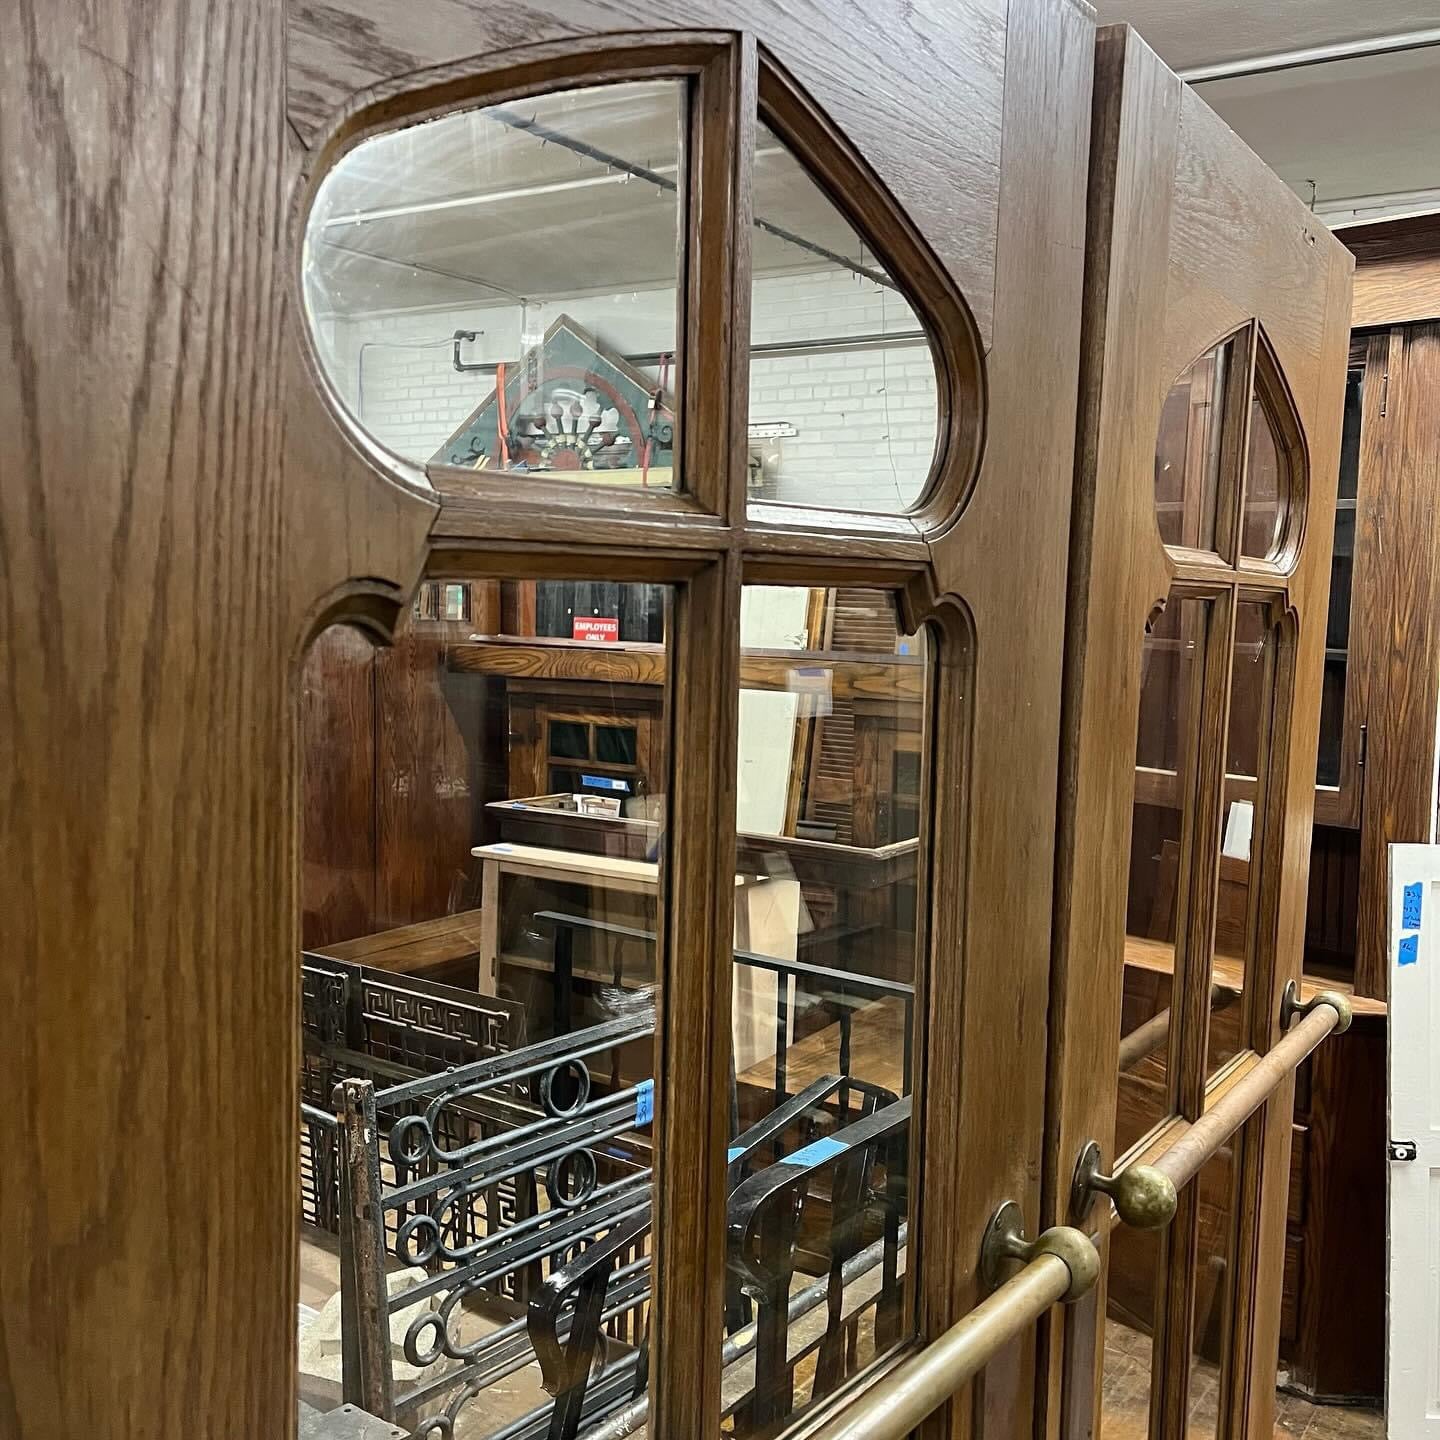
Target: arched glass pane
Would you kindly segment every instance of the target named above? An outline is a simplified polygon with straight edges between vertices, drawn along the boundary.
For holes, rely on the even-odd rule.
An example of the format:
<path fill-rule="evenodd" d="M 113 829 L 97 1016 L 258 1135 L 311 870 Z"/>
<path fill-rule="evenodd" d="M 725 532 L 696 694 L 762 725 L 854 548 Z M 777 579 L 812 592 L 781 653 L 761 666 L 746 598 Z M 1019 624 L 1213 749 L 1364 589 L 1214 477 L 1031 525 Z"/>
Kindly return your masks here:
<path fill-rule="evenodd" d="M 663 1024 L 665 822 L 672 767 L 666 729 L 670 588 L 580 577 L 573 579 L 427 580 L 389 647 L 335 626 L 318 636 L 302 668 L 301 733 L 304 763 L 298 1388 L 303 1420 L 357 1395 L 409 1434 L 483 1440 L 559 1434 L 567 1415 L 585 1414 L 585 1435 L 644 1388 L 650 1320 L 657 1008 Z M 374 1108 L 355 1146 L 341 1139 L 356 1100 Z"/>
<path fill-rule="evenodd" d="M 1258 393 L 1251 402 L 1251 419 L 1241 552 L 1248 557 L 1266 558 L 1274 551 L 1281 536 L 1285 511 L 1283 503 L 1289 489 L 1285 453 L 1275 424 L 1262 397 Z"/>
<path fill-rule="evenodd" d="M 874 1360 L 915 1337 L 915 1296 L 909 1239 L 913 1197 L 911 1103 L 916 1041 L 925 1034 L 916 996 L 923 872 L 920 841 L 926 797 L 926 698 L 933 666 L 925 635 L 901 632 L 891 596 L 862 588 L 753 586 L 742 600 L 737 787 L 736 941 L 731 983 L 734 1069 L 727 1203 L 727 1284 L 721 1435 L 774 1438 Z"/>
<path fill-rule="evenodd" d="M 676 439 L 677 345 L 684 94 L 680 81 L 584 88 L 460 113 L 374 137 L 343 156 L 321 185 L 307 222 L 304 257 L 304 302 L 320 362 L 345 407 L 367 434 L 408 460 L 452 464 L 509 476 L 518 494 L 536 476 L 642 488 L 672 485 Z"/>
<path fill-rule="evenodd" d="M 870 247 L 774 132 L 761 125 L 756 128 L 750 386 L 750 494 L 752 499 L 867 511 L 903 511 L 921 499 L 934 461 L 938 421 L 937 389 L 933 356 L 919 319 Z"/>
<path fill-rule="evenodd" d="M 1172 595 L 1143 638 L 1123 966 L 1115 1153 L 1123 1153 L 1172 1113 L 1174 1085 L 1169 1063 L 1177 947 L 1183 947 L 1181 897 L 1186 887 L 1184 864 L 1188 831 L 1193 828 L 1194 794 L 1208 629 L 1213 617 L 1212 601 L 1181 594 Z"/>
<path fill-rule="evenodd" d="M 1156 447 L 1154 473 L 1156 514 L 1162 540 L 1168 545 L 1215 551 L 1225 387 L 1234 368 L 1235 340 L 1232 336 L 1193 361 L 1172 385 L 1163 407 Z"/>

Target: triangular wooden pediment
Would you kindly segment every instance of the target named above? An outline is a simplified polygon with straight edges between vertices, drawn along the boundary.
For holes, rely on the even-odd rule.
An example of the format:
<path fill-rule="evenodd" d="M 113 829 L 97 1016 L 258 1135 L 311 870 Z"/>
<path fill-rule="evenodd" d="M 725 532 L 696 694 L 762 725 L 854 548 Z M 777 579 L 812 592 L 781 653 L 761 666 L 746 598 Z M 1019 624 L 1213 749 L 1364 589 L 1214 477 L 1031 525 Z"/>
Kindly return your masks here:
<path fill-rule="evenodd" d="M 497 374 L 497 386 L 435 454 L 432 463 L 605 482 L 670 485 L 675 425 L 671 399 L 664 386 L 672 366 L 663 362 L 658 383 L 620 356 L 601 349 L 592 335 L 563 314 L 549 328 L 542 341 Z"/>

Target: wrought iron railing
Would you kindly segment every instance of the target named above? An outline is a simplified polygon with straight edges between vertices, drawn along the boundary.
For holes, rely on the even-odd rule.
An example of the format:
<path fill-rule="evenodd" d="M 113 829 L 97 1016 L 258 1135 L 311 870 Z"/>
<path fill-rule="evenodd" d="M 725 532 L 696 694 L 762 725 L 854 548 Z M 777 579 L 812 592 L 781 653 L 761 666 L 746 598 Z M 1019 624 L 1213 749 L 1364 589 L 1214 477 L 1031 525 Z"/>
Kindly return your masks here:
<path fill-rule="evenodd" d="M 341 1240 L 344 1398 L 408 1427 L 417 1440 L 448 1440 L 464 1407 L 493 1385 L 536 1361 L 550 1400 L 496 1429 L 492 1440 L 567 1440 L 644 1406 L 650 1288 L 651 1169 L 645 1132 L 653 1112 L 653 1080 L 622 1083 L 617 1059 L 623 1047 L 653 1035 L 654 1011 L 642 1005 L 582 1030 L 568 1031 L 575 940 L 581 932 L 611 948 L 655 944 L 651 934 L 544 911 L 533 922 L 552 935 L 557 1033 L 525 1046 L 523 1011 L 503 1001 L 305 956 L 306 1101 L 302 1109 L 302 1213 L 315 1224 L 335 1223 Z M 913 991 L 893 982 L 741 952 L 735 961 L 777 974 L 772 1108 L 729 1146 L 731 1283 L 727 1297 L 728 1408 L 760 1426 L 791 1412 L 796 1365 L 814 1354 L 813 1400 L 844 1378 L 864 1312 L 873 1310 L 876 1347 L 899 1333 L 910 1101 L 849 1074 L 851 1020 L 855 1008 L 878 998 L 899 998 L 909 1027 Z M 792 1007 L 800 993 L 839 1028 L 838 1068 L 790 1096 L 786 1066 Z M 827 1281 L 791 1294 L 800 1227 L 823 1235 Z M 390 1294 L 387 1272 L 397 1264 L 424 1274 Z M 599 1056 L 611 1057 L 605 1082 L 591 1074 Z M 392 1342 L 408 1371 L 398 1383 Z"/>

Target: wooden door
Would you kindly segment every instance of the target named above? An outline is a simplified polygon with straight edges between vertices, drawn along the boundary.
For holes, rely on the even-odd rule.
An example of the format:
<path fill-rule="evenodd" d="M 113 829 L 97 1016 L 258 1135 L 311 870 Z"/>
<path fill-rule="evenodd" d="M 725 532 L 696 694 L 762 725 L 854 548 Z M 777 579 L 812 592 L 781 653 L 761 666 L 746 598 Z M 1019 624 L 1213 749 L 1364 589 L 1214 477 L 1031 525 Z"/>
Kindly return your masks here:
<path fill-rule="evenodd" d="M 654 1122 L 643 1122 L 655 1159 L 647 1396 L 635 1397 L 655 1434 L 768 1433 L 837 1403 L 979 1300 L 978 1245 L 988 1217 L 1008 1197 L 1034 1211 L 1044 1112 L 1044 1007 L 1013 1011 L 1017 983 L 1040 995 L 1046 986 L 1076 320 L 1056 347 L 1032 279 L 1037 262 L 1061 313 L 1078 298 L 1079 264 L 1040 260 L 1045 232 L 1078 240 L 1089 27 L 1067 4 L 906 18 L 857 9 L 843 50 L 765 6 L 674 6 L 614 36 L 614 13 L 476 8 L 458 30 L 440 5 L 406 15 L 354 5 L 355 26 L 299 8 L 291 20 L 293 124 L 307 142 L 302 289 L 309 356 L 340 425 L 384 467 L 439 500 L 425 571 L 439 580 L 602 581 L 655 586 L 665 608 L 662 650 L 614 658 L 618 683 L 652 672 L 664 697 L 650 788 L 665 801 L 656 853 Z M 878 810 L 883 747 L 864 734 L 923 733 L 924 753 L 913 795 L 922 863 L 892 910 L 869 915 L 854 977 L 910 993 L 888 1047 L 856 1034 L 844 1085 L 869 1086 L 865 1123 L 903 1112 L 886 1182 L 906 1237 L 899 1279 L 875 1312 L 874 1341 L 836 1333 L 798 1367 L 784 1354 L 794 1249 L 781 1214 L 747 1221 L 740 1201 L 757 1186 L 744 1138 L 783 1107 L 756 1104 L 757 993 L 743 974 L 736 892 L 735 799 L 751 775 L 735 758 L 766 662 L 742 624 L 746 589 L 846 585 L 863 590 L 890 659 L 861 654 L 830 665 L 822 686 L 856 721 L 853 811 Z M 462 331 L 468 365 L 489 368 L 471 403 L 437 429 L 412 389 L 383 390 L 383 351 L 439 345 L 429 329 L 352 329 L 359 305 L 398 261 L 412 297 L 370 310 L 433 310 L 467 282 L 489 292 Z M 875 102 L 873 63 L 889 68 L 897 96 L 908 63 L 895 26 L 933 27 L 938 80 L 969 116 L 989 105 L 996 131 L 947 150 L 942 173 L 914 114 Z M 1023 220 L 983 171 L 1020 93 L 1059 85 L 1060 106 L 1031 110 L 1007 166 L 1048 175 L 1049 197 L 1022 185 Z M 986 1388 L 996 1430 L 1026 1430 L 1032 1391 L 1028 1346 Z M 737 1358 L 722 1359 L 731 1308 L 748 1303 L 761 1315 L 752 1387 L 735 1401 Z M 777 1131 L 779 1153 L 818 1169 L 838 1215 L 845 1125 L 802 1148 Z M 788 417 L 795 432 L 751 496 L 745 425 Z M 413 1401 L 422 1430 L 487 1408 L 486 1386 Z M 834 351 L 879 354 L 814 402 Z M 781 1019 L 794 1071 L 808 1055 L 799 1020 Z M 521 232 L 504 196 L 537 199 Z M 786 677 L 781 690 L 815 686 L 813 662 Z M 959 1402 L 935 1426 L 963 1429 L 970 1407 Z M 799 351 L 812 374 L 774 373 Z M 1007 32 L 1005 67 L 983 58 Z M 1014 506 L 1021 470 L 1034 496 Z M 1036 563 L 999 564 L 1005 547 Z"/>
<path fill-rule="evenodd" d="M 5 589 L 3 903 L 16 955 L 2 982 L 11 1036 L 0 1063 L 24 1168 L 0 1185 L 1 1429 L 9 1437 L 294 1434 L 297 988 L 296 699 L 303 646 L 331 621 L 389 636 L 420 580 L 609 580 L 666 587 L 668 819 L 661 853 L 649 1425 L 656 1435 L 713 1434 L 723 1407 L 737 719 L 745 585 L 859 586 L 889 596 L 896 634 L 917 635 L 926 743 L 918 798 L 924 863 L 913 889 L 913 1067 L 892 1157 L 909 1238 L 878 1368 L 975 1306 L 980 1232 L 1001 1200 L 1040 1218 L 1047 1052 L 1045 993 L 1047 987 L 1092 26 L 1069 0 L 782 7 L 739 0 L 631 3 L 197 4 L 158 0 L 137 20 L 125 6 L 20 6 L 7 13 L 0 95 L 4 187 L 3 532 Z M 382 432 L 373 399 L 380 352 L 362 342 L 335 367 L 336 312 L 316 302 L 325 285 L 373 286 L 377 269 L 514 300 L 522 339 L 494 362 L 587 342 L 583 325 L 532 324 L 529 296 L 632 292 L 638 263 L 669 268 L 671 332 L 654 361 L 606 361 L 605 383 L 651 393 L 620 426 L 576 395 L 584 429 L 506 404 L 541 392 L 523 368 L 494 378 L 500 417 L 477 412 L 452 451 L 413 453 L 405 426 Z M 755 274 L 802 275 L 823 259 L 876 299 L 862 337 L 897 367 L 858 386 L 847 420 L 806 412 L 829 453 L 748 499 L 751 378 L 795 341 L 752 333 L 761 321 L 802 319 L 803 298 L 753 307 Z M 467 199 L 426 184 L 417 126 L 485 112 L 533 147 L 534 180 L 556 196 L 646 193 L 655 224 L 634 246 L 584 245 L 587 210 L 557 203 L 550 233 L 514 236 L 467 215 L 454 253 L 405 251 L 407 218 Z M 983 1387 L 987 1434 L 1029 1434 L 1035 1359 L 1028 1339 Z M 642 118 L 626 145 L 590 145 L 566 126 L 624 90 L 670 106 L 665 135 Z M 830 1382 L 806 1397 L 833 1407 L 878 1373 L 832 1347 Z M 474 235 L 490 263 L 551 269 L 524 292 L 464 265 Z M 976 1410 L 965 1396 L 936 1418 L 935 1433 L 967 1434 Z M 396 173 L 419 185 L 386 215 L 385 187 Z M 772 218 L 795 204 L 820 220 L 815 234 Z M 320 272 L 323 235 L 351 267 Z M 738 1424 L 771 1424 L 778 1390 Z M 587 484 L 595 467 L 629 471 L 624 484 Z"/>
<path fill-rule="evenodd" d="M 1274 175 L 1126 28 L 1102 30 L 1098 43 L 1076 529 L 1073 541 L 1051 1063 L 1055 1112 L 1047 1161 L 1047 1218 L 1108 1222 L 1111 1205 L 1071 1186 L 1079 1155 L 1094 1141 L 1105 1172 L 1163 1156 L 1255 1070 L 1282 1035 L 1281 992 L 1301 964 L 1332 524 L 1348 338 L 1349 257 Z M 1049 1417 L 1052 1433 L 1268 1435 L 1273 1413 L 1285 1233 L 1292 1084 L 1286 1080 L 1180 1191 L 1174 1221 L 1158 1234 L 1121 1226 L 1110 1236 L 1108 1288 L 1049 1333 L 1058 1400 Z"/>

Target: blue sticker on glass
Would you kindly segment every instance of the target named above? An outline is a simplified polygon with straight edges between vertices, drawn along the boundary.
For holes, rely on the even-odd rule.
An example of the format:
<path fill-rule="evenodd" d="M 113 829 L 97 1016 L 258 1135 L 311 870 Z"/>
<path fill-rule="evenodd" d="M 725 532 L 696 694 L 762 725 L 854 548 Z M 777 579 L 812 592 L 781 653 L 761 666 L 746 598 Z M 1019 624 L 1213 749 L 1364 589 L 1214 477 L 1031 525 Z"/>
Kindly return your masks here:
<path fill-rule="evenodd" d="M 1411 965 L 1418 963 L 1418 935 L 1401 936 L 1399 944 L 1398 964 L 1402 966 Z"/>
<path fill-rule="evenodd" d="M 582 773 L 580 777 L 582 784 L 591 788 L 607 790 L 630 794 L 630 784 L 626 780 L 611 777 L 597 776 Z"/>
<path fill-rule="evenodd" d="M 1402 928 L 1418 930 L 1421 926 L 1423 891 L 1423 881 L 1404 886 L 1402 906 Z"/>
<path fill-rule="evenodd" d="M 844 1143 L 828 1137 L 811 1142 L 789 1156 L 782 1157 L 783 1164 L 799 1166 L 812 1166 L 821 1164 L 844 1151 L 845 1147 Z"/>
<path fill-rule="evenodd" d="M 648 1125 L 654 1118 L 654 1095 L 655 1083 L 653 1079 L 646 1079 L 637 1087 L 635 1101 L 634 1123 L 638 1126 Z"/>

